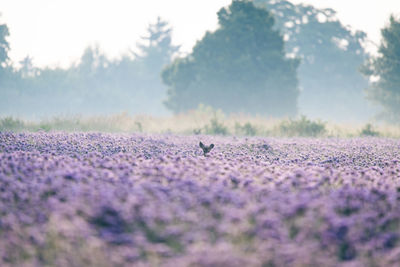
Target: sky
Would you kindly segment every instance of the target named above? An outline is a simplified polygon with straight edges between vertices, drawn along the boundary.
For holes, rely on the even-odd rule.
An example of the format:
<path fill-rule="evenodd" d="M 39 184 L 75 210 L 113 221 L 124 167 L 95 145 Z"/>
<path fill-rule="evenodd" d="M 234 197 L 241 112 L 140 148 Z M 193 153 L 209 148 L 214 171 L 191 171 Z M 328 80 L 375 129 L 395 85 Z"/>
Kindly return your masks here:
<path fill-rule="evenodd" d="M 149 23 L 155 22 L 158 15 L 169 22 L 173 29 L 173 42 L 182 46 L 183 52 L 189 52 L 197 40 L 201 39 L 207 30 L 211 31 L 217 29 L 217 12 L 221 7 L 229 5 L 232 0 L 84 0 L 0 0 L 0 24 L 6 23 L 11 33 L 8 39 L 11 48 L 9 55 L 15 65 L 26 56 L 32 57 L 34 65 L 41 67 L 65 67 L 77 62 L 86 47 L 98 45 L 100 49 L 110 58 L 117 58 L 131 49 L 134 49 L 141 36 L 146 35 L 146 29 Z M 354 29 L 366 31 L 372 41 L 378 44 L 380 39 L 380 29 L 387 24 L 390 14 L 400 15 L 400 0 L 292 0 L 293 3 L 302 3 L 311 4 L 319 8 L 331 7 L 337 11 L 337 16 L 343 24 L 349 25 Z"/>

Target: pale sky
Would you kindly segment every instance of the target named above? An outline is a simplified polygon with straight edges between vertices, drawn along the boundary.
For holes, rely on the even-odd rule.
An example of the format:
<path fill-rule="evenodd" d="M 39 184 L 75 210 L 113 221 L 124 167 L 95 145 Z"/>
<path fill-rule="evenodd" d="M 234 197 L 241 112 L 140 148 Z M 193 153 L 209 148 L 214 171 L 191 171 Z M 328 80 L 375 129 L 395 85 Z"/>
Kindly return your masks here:
<path fill-rule="evenodd" d="M 201 39 L 207 30 L 214 30 L 217 26 L 217 17 L 216 12 L 222 7 L 230 4 L 231 0 L 101 0 L 0 0 L 0 24 L 6 23 L 10 30 L 9 40 L 11 48 L 9 55 L 14 63 L 28 55 L 32 57 L 35 66 L 60 66 L 65 67 L 73 62 L 77 62 L 86 47 L 98 44 L 101 50 L 110 58 L 118 57 L 129 49 L 134 49 L 137 41 L 146 33 L 146 28 L 150 22 L 155 22 L 157 15 L 170 22 L 173 29 L 173 40 L 175 44 L 181 44 L 184 51 L 189 52 L 197 40 Z M 292 0 L 293 3 L 304 3 L 311 4 L 319 8 L 330 7 L 338 12 L 337 16 L 344 24 L 367 32 L 370 39 L 379 44 L 380 30 L 387 22 L 390 14 L 400 15 L 400 0 Z"/>

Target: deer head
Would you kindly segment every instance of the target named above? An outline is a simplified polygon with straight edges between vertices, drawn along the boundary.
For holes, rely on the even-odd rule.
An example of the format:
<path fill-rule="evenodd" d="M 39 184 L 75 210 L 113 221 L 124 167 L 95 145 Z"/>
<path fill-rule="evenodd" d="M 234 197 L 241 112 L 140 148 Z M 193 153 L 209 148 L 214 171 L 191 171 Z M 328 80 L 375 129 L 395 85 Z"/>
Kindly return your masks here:
<path fill-rule="evenodd" d="M 204 145 L 201 141 L 199 144 L 199 145 L 202 150 L 203 150 L 204 156 L 208 155 L 206 154 L 209 153 L 211 151 L 214 146 L 214 144 L 210 144 L 209 146 Z"/>

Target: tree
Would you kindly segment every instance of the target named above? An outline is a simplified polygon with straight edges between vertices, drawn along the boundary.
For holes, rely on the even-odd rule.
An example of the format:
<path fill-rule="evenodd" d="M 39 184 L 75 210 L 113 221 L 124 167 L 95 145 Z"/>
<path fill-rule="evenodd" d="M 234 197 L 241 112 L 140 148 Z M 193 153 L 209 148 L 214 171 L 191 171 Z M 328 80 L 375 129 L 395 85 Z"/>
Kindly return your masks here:
<path fill-rule="evenodd" d="M 4 86 L 2 80 L 4 80 L 6 75 L 7 75 L 8 70 L 7 69 L 7 62 L 9 58 L 8 55 L 9 48 L 9 44 L 6 38 L 9 36 L 9 32 L 8 28 L 6 24 L 0 24 L 0 87 Z"/>
<path fill-rule="evenodd" d="M 149 24 L 146 35 L 142 37 L 140 42 L 137 44 L 138 52 L 133 54 L 136 61 L 140 67 L 140 75 L 135 87 L 136 104 L 143 107 L 142 112 L 155 115 L 163 115 L 168 113 L 163 103 L 167 96 L 167 87 L 162 83 L 161 74 L 163 68 L 172 62 L 172 58 L 179 53 L 180 46 L 176 46 L 172 44 L 172 28 L 170 27 L 168 22 L 159 17 L 158 17 L 155 23 Z"/>
<path fill-rule="evenodd" d="M 37 75 L 38 75 L 38 70 L 33 64 L 33 58 L 29 56 L 26 56 L 23 60 L 19 61 L 21 68 L 19 69 L 19 73 L 21 77 L 22 78 L 33 77 Z"/>
<path fill-rule="evenodd" d="M 167 87 L 162 83 L 160 74 L 164 65 L 171 63 L 172 57 L 178 52 L 179 46 L 172 45 L 172 30 L 167 23 L 158 17 L 156 22 L 149 25 L 146 36 L 142 38 L 142 42 L 138 46 L 138 53 L 123 55 L 121 59 L 109 60 L 98 46 L 86 48 L 79 61 L 66 69 L 58 68 L 37 68 L 33 65 L 32 58 L 28 56 L 19 62 L 21 66 L 17 72 L 8 61 L 7 52 L 9 48 L 5 38 L 8 34 L 6 26 L 0 24 L 0 65 L 0 82 L 0 115 L 17 115 L 32 118 L 47 116 L 74 114 L 99 115 L 126 112 L 133 114 L 140 114 L 163 115 L 168 113 L 162 101 L 166 98 Z"/>
<path fill-rule="evenodd" d="M 4 68 L 6 63 L 8 59 L 9 44 L 7 40 L 6 39 L 9 35 L 9 31 L 7 25 L 5 24 L 0 24 L 0 68 Z"/>
<path fill-rule="evenodd" d="M 367 76 L 375 79 L 367 90 L 368 98 L 382 106 L 384 110 L 381 115 L 381 118 L 389 121 L 398 122 L 400 121 L 400 20 L 392 16 L 390 16 L 389 25 L 381 30 L 382 40 L 378 52 L 378 56 L 369 60 L 363 67 L 361 70 Z"/>
<path fill-rule="evenodd" d="M 354 31 L 343 25 L 336 17 L 336 12 L 332 9 L 317 9 L 312 6 L 300 4 L 295 5 L 288 1 L 262 0 L 254 0 L 255 5 L 266 8 L 272 12 L 276 20 L 276 27 L 284 33 L 286 44 L 286 52 L 302 59 L 298 72 L 301 91 L 299 98 L 299 106 L 300 112 L 310 117 L 322 117 L 326 119 L 346 120 L 350 118 L 355 119 L 366 119 L 374 113 L 365 98 L 364 91 L 369 82 L 359 73 L 359 68 L 369 56 L 362 46 L 366 41 L 366 33 L 359 31 Z"/>
<path fill-rule="evenodd" d="M 13 99 L 17 97 L 15 90 L 15 83 L 17 83 L 18 78 L 9 63 L 9 59 L 8 54 L 10 48 L 7 39 L 8 35 L 9 37 L 9 32 L 8 28 L 6 24 L 0 24 L 0 116 L 7 110 L 7 106 L 9 106 L 10 99 Z"/>
<path fill-rule="evenodd" d="M 267 10 L 254 7 L 253 2 L 234 0 L 229 7 L 222 8 L 218 13 L 219 28 L 214 32 L 207 32 L 203 38 L 194 47 L 192 53 L 183 58 L 178 59 L 164 69 L 162 75 L 164 83 L 169 86 L 166 106 L 175 112 L 179 112 L 195 108 L 201 103 L 220 109 L 226 112 L 242 112 L 275 116 L 295 115 L 297 110 L 298 83 L 296 71 L 300 60 L 285 57 L 283 38 L 278 31 L 273 29 L 274 19 Z"/>
<path fill-rule="evenodd" d="M 163 20 L 158 16 L 156 23 L 149 25 L 147 29 L 147 36 L 142 36 L 142 42 L 137 45 L 140 53 L 133 53 L 137 59 L 142 61 L 147 68 L 153 73 L 155 69 L 161 70 L 163 67 L 171 62 L 173 56 L 178 53 L 180 46 L 172 45 L 172 28 L 170 28 L 168 22 Z"/>

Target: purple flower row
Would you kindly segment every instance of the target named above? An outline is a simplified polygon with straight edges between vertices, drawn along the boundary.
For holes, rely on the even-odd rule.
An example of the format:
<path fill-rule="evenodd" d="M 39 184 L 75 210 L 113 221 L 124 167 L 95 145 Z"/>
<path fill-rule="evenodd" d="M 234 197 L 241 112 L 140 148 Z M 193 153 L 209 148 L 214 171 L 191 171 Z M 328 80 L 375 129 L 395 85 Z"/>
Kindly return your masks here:
<path fill-rule="evenodd" d="M 107 134 L 93 133 L 0 133 L 0 266 L 133 266 L 337 266 L 349 264 L 353 266 L 397 266 L 400 262 L 400 141 L 393 139 L 369 138 L 347 139 L 281 139 L 196 136 Z M 198 145 L 200 140 L 206 144 L 215 143 L 215 148 L 205 157 Z"/>

